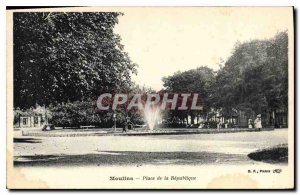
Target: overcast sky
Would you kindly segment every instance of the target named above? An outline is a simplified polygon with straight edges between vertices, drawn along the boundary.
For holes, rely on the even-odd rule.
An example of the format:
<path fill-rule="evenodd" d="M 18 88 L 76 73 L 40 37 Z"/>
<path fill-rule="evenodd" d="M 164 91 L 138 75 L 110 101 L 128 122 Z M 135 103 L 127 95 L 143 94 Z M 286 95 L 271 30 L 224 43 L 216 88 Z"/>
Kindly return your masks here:
<path fill-rule="evenodd" d="M 157 90 L 163 88 L 162 77 L 170 75 L 179 70 L 183 71 L 206 65 L 215 70 L 219 68 L 218 64 L 221 58 L 225 60 L 231 55 L 234 46 L 237 41 L 243 42 L 255 39 L 263 39 L 272 37 L 278 32 L 288 29 L 293 24 L 286 18 L 291 17 L 291 9 L 277 8 L 257 8 L 253 9 L 247 8 L 188 8 L 151 8 L 131 9 L 125 9 L 124 16 L 119 16 L 119 23 L 115 29 L 116 33 L 121 34 L 122 42 L 132 61 L 138 64 L 138 75 L 133 77 L 133 80 L 139 84 L 149 86 Z"/>

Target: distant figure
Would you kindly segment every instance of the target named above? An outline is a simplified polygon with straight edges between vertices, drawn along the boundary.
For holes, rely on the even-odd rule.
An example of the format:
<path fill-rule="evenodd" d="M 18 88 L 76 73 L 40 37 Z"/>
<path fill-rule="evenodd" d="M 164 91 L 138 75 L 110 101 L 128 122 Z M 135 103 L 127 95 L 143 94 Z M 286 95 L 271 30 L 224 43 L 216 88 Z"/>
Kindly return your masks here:
<path fill-rule="evenodd" d="M 55 130 L 55 129 L 54 125 L 50 124 L 46 124 L 48 125 L 44 125 L 44 128 L 43 126 L 42 131 L 48 131 Z"/>
<path fill-rule="evenodd" d="M 225 127 L 227 130 L 228 126 L 228 121 L 226 121 L 224 125 L 224 129 Z"/>
<path fill-rule="evenodd" d="M 127 131 L 128 126 L 127 125 L 127 121 L 123 127 L 122 133 L 126 133 Z"/>
<path fill-rule="evenodd" d="M 131 120 L 130 122 L 130 117 L 127 116 L 125 121 L 125 125 L 124 125 L 122 133 L 126 133 L 128 129 L 132 129 L 133 126 Z"/>
<path fill-rule="evenodd" d="M 197 127 L 201 129 L 204 128 L 204 123 L 200 123 L 199 127 Z"/>
<path fill-rule="evenodd" d="M 222 122 L 221 120 L 217 125 L 217 126 L 218 129 L 222 128 L 223 123 Z"/>
<path fill-rule="evenodd" d="M 254 122 L 255 128 L 259 130 L 261 130 L 262 126 L 261 118 L 261 114 L 257 115 L 257 117 Z"/>
<path fill-rule="evenodd" d="M 252 119 L 249 119 L 248 122 L 248 128 L 253 128 L 252 121 Z"/>

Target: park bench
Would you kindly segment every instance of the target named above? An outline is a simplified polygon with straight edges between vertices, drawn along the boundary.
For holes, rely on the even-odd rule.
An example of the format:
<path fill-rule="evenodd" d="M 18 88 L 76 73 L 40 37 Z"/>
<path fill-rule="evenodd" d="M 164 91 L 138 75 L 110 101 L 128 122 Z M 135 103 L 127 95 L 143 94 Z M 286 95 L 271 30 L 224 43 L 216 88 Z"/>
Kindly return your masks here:
<path fill-rule="evenodd" d="M 233 128 L 239 128 L 239 125 L 233 125 Z"/>
<path fill-rule="evenodd" d="M 84 129 L 95 128 L 95 126 L 90 126 L 92 125 L 88 126 L 80 126 L 81 129 Z"/>
<path fill-rule="evenodd" d="M 144 129 L 148 126 L 146 125 L 134 125 L 134 128 L 143 129 Z"/>

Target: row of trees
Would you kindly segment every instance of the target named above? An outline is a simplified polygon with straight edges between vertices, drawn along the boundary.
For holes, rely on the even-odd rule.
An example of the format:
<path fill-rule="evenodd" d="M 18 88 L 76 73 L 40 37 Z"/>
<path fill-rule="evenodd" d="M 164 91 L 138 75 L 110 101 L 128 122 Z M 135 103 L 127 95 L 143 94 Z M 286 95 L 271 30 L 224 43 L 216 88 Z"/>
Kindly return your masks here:
<path fill-rule="evenodd" d="M 205 66 L 184 72 L 178 72 L 173 75 L 163 79 L 165 88 L 172 92 L 184 91 L 201 93 L 206 103 L 204 109 L 200 114 L 207 116 L 212 108 L 220 110 L 223 116 L 228 117 L 233 116 L 237 110 L 245 113 L 246 117 L 251 118 L 257 114 L 263 114 L 264 118 L 272 116 L 272 119 L 268 120 L 267 125 L 274 125 L 276 116 L 279 110 L 284 110 L 287 115 L 288 101 L 288 36 L 286 32 L 282 32 L 277 34 L 274 38 L 267 40 L 256 40 L 237 44 L 234 49 L 232 54 L 226 62 L 219 70 L 215 72 L 211 69 Z M 172 112 L 171 119 L 177 118 L 181 120 L 190 115 L 193 121 L 195 113 L 184 113 Z"/>
<path fill-rule="evenodd" d="M 76 13 L 35 12 L 31 13 L 14 13 L 14 107 L 25 110 L 38 104 L 45 106 L 52 112 L 52 122 L 59 125 L 68 126 L 90 124 L 106 125 L 111 126 L 113 113 L 97 111 L 95 101 L 100 94 L 117 92 L 140 93 L 154 92 L 153 90 L 140 87 L 132 83 L 131 75 L 136 73 L 136 64 L 132 63 L 121 42 L 121 38 L 113 30 L 121 13 L 113 12 L 91 13 Z M 221 110 L 224 116 L 231 116 L 234 110 L 243 111 L 249 117 L 259 113 L 275 116 L 278 110 L 287 110 L 288 106 L 288 37 L 286 32 L 280 32 L 271 40 L 256 40 L 236 45 L 231 55 L 217 72 L 205 66 L 183 72 L 178 72 L 171 76 L 163 78 L 165 91 L 171 93 L 199 93 L 205 102 L 203 111 L 199 112 L 193 111 L 171 111 L 163 113 L 165 119 L 171 123 L 183 122 L 189 114 L 192 120 L 196 117 L 208 117 L 213 109 Z M 142 123 L 142 116 L 138 113 L 128 113 L 121 110 L 116 110 L 117 121 L 123 122 L 128 114 L 132 115 L 135 123 Z"/>

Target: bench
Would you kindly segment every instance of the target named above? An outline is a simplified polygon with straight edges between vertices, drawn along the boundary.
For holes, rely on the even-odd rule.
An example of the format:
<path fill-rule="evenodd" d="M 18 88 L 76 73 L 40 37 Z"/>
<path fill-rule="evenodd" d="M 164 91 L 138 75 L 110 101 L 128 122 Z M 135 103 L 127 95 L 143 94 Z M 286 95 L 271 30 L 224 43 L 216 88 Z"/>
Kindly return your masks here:
<path fill-rule="evenodd" d="M 84 129 L 95 128 L 95 126 L 90 126 L 92 125 L 88 126 L 80 126 L 81 130 L 83 127 Z"/>
<path fill-rule="evenodd" d="M 134 128 L 146 129 L 147 125 L 134 125 Z"/>

